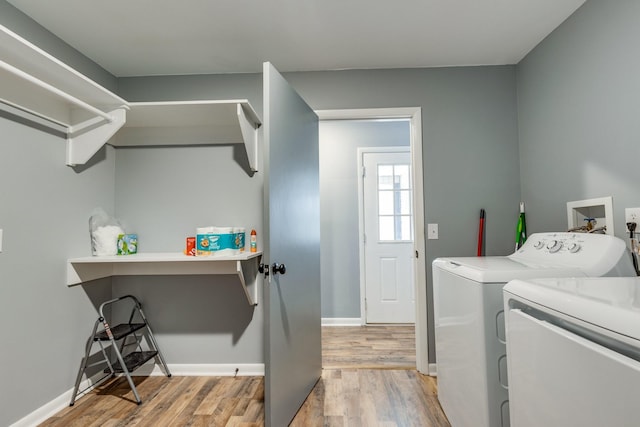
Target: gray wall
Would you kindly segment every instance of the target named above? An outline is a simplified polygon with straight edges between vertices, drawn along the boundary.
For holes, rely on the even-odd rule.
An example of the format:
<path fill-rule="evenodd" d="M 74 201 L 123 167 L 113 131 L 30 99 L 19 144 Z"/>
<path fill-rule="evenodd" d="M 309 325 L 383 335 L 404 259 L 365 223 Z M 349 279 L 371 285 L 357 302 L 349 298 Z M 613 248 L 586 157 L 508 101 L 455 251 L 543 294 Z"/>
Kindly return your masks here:
<path fill-rule="evenodd" d="M 116 214 L 123 222 L 127 231 L 138 233 L 139 251 L 152 252 L 178 252 L 184 250 L 186 237 L 195 235 L 196 227 L 209 225 L 246 227 L 248 233 L 254 227 L 262 237 L 262 174 L 249 177 L 242 167 L 234 161 L 234 146 L 215 146 L 211 147 L 165 147 L 116 149 Z M 236 276 L 157 276 L 153 277 L 121 277 L 114 279 L 114 295 L 133 294 L 145 302 L 145 310 L 168 363 L 263 363 L 262 303 L 256 308 L 249 306 Z"/>
<path fill-rule="evenodd" d="M 4 370 L 0 391 L 0 425 L 9 425 L 72 388 L 86 340 L 97 317 L 93 303 L 108 299 L 111 294 L 110 280 L 103 280 L 71 288 L 66 286 L 66 259 L 88 255 L 90 251 L 88 220 L 92 210 L 99 205 L 112 212 L 114 204 L 114 150 L 103 150 L 101 160 L 81 172 L 65 166 L 65 140 L 0 116 L 0 195 L 0 226 L 4 231 L 3 250 L 0 254 L 0 340 L 2 344 L 0 363 Z"/>
<path fill-rule="evenodd" d="M 410 142 L 410 125 L 408 121 L 344 120 L 320 121 L 320 161 L 321 255 L 322 318 L 360 318 L 360 268 L 359 245 L 358 169 L 357 150 L 362 147 L 408 146 Z"/>
<path fill-rule="evenodd" d="M 622 0 L 611 2 L 590 0 L 525 58 L 517 67 L 518 109 L 522 198 L 527 201 L 527 224 L 529 232 L 566 229 L 566 202 L 613 195 L 615 235 L 625 239 L 624 207 L 640 207 L 640 192 L 638 188 L 638 164 L 640 125 L 640 56 L 635 54 L 640 36 L 640 3 L 636 0 Z"/>
<path fill-rule="evenodd" d="M 475 255 L 479 209 L 485 208 L 487 212 L 487 255 L 500 255 L 512 252 L 519 198 L 519 178 L 516 111 L 515 66 L 496 67 L 471 67 L 427 69 L 334 71 L 287 74 L 289 81 L 315 109 L 395 107 L 422 107 L 422 137 L 426 223 L 439 223 L 440 239 L 427 241 L 427 255 L 430 263 L 435 257 Z"/>
<path fill-rule="evenodd" d="M 66 284 L 66 260 L 71 257 L 88 255 L 90 248 L 88 220 L 93 208 L 100 206 L 112 213 L 114 206 L 114 153 L 112 149 L 103 149 L 89 167 L 72 169 L 65 165 L 65 142 L 62 137 L 32 126 L 0 110 L 0 229 L 4 229 L 3 250 L 0 254 L 0 366 L 4 367 L 0 391 L 0 426 L 9 425 L 72 388 L 86 340 L 97 317 L 94 304 L 111 297 L 111 284 L 109 280 L 96 281 L 87 286 L 68 288 Z M 33 22 L 4 1 L 0 1 L 0 23 L 78 67 L 106 86 L 115 87 L 115 79 Z"/>

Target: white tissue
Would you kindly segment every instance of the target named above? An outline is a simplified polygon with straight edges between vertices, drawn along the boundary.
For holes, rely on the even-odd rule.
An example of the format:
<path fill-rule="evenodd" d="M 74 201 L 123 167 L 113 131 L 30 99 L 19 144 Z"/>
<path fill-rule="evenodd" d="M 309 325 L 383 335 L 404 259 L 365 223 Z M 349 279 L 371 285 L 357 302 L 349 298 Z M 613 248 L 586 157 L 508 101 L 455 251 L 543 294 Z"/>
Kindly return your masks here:
<path fill-rule="evenodd" d="M 117 245 L 118 235 L 125 233 L 121 227 L 113 225 L 109 225 L 98 227 L 93 231 L 92 236 L 94 255 L 98 256 L 117 255 Z"/>

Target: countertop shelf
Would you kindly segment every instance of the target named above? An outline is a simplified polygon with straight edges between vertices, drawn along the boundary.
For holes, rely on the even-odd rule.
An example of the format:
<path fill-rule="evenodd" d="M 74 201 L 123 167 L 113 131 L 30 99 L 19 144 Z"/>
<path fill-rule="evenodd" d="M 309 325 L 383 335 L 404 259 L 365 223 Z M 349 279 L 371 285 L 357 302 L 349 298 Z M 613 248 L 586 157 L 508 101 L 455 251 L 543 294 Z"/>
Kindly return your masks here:
<path fill-rule="evenodd" d="M 67 286 L 74 286 L 93 280 L 113 276 L 136 275 L 207 275 L 226 274 L 237 275 L 250 305 L 257 305 L 257 290 L 256 279 L 258 272 L 258 265 L 263 252 L 248 252 L 236 255 L 216 255 L 201 257 L 187 256 L 181 253 L 142 253 L 131 255 L 101 256 L 93 256 L 68 259 L 67 264 Z M 254 286 L 253 295 L 248 291 L 248 286 Z"/>

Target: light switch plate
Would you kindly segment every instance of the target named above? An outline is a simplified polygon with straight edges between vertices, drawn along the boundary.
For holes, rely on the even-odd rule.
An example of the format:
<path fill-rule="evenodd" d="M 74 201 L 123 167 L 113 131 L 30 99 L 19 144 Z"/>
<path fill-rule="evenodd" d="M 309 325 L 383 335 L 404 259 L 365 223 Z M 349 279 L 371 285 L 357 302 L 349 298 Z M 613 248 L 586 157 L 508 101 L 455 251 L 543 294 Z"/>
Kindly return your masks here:
<path fill-rule="evenodd" d="M 4 230 L 0 229 L 0 252 L 2 252 L 2 245 L 3 235 L 3 231 Z"/>
<path fill-rule="evenodd" d="M 427 235 L 427 239 L 437 239 L 439 238 L 438 234 L 438 224 L 436 223 L 429 223 L 428 226 Z"/>

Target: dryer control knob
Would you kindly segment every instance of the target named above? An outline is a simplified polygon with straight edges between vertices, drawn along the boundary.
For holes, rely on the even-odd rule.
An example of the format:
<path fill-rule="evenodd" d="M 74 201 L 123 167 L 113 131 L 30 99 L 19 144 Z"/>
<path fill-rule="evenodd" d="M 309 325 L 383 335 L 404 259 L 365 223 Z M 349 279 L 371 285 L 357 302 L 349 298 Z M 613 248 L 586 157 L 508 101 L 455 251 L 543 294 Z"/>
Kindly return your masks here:
<path fill-rule="evenodd" d="M 538 249 L 542 249 L 544 246 L 544 242 L 542 241 L 538 241 L 534 244 L 534 248 L 540 250 Z"/>
<path fill-rule="evenodd" d="M 573 244 L 569 245 L 568 249 L 570 253 L 574 253 L 578 252 L 581 248 L 581 246 L 577 243 L 571 243 Z"/>
<path fill-rule="evenodd" d="M 562 246 L 562 242 L 556 240 L 551 240 L 547 246 L 547 250 L 548 249 L 550 253 L 554 253 L 558 252 L 561 248 Z"/>

